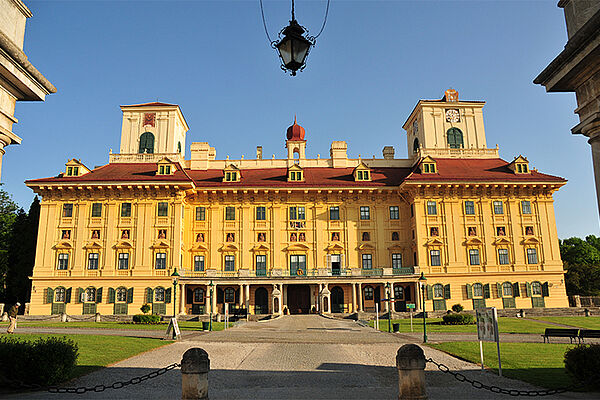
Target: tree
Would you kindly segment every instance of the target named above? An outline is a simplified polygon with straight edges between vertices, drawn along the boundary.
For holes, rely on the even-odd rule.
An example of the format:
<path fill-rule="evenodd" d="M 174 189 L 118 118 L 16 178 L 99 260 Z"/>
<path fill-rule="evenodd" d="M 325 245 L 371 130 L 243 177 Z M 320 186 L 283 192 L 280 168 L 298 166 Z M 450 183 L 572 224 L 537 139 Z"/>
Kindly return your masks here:
<path fill-rule="evenodd" d="M 6 276 L 8 265 L 8 259 L 9 239 L 19 207 L 14 202 L 6 191 L 0 189 L 0 302 L 6 301 Z"/>
<path fill-rule="evenodd" d="M 36 196 L 31 205 L 27 215 L 22 209 L 18 211 L 9 239 L 8 264 L 6 280 L 7 284 L 7 299 L 12 302 L 19 301 L 23 304 L 30 300 L 31 290 L 31 282 L 29 278 L 32 274 L 35 261 L 36 246 L 40 209 L 40 204 L 39 200 Z"/>
<path fill-rule="evenodd" d="M 580 295 L 595 296 L 600 295 L 600 239 L 592 235 L 588 235 L 584 240 L 574 237 L 560 241 L 560 251 L 566 272 L 565 279 L 567 294 L 572 295 Z"/>

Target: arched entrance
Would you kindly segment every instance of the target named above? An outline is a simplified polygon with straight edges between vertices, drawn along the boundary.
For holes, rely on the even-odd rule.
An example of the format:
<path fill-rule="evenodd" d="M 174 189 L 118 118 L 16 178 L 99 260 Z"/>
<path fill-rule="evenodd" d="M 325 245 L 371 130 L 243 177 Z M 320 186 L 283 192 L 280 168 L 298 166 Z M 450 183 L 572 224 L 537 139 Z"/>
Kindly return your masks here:
<path fill-rule="evenodd" d="M 258 287 L 255 292 L 255 314 L 268 314 L 269 309 L 268 304 L 268 293 L 266 289 L 262 287 Z"/>
<path fill-rule="evenodd" d="M 344 313 L 344 292 L 342 288 L 338 286 L 334 286 L 331 290 L 331 304 L 332 312 L 335 313 Z"/>
<path fill-rule="evenodd" d="M 311 291 L 309 285 L 289 285 L 287 288 L 287 306 L 290 314 L 309 314 L 311 305 L 310 297 Z"/>

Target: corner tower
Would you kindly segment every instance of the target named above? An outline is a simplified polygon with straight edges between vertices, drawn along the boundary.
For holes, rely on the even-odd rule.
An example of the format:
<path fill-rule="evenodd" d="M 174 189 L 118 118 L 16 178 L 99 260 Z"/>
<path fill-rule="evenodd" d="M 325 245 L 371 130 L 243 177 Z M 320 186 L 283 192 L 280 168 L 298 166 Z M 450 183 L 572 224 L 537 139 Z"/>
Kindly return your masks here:
<path fill-rule="evenodd" d="M 487 149 L 483 115 L 484 101 L 459 101 L 458 92 L 453 89 L 448 89 L 440 100 L 420 100 L 415 107 L 403 126 L 407 133 L 407 143 L 409 157 L 420 158 L 426 155 L 450 157 L 454 156 L 467 157 L 471 156 L 479 158 L 486 157 L 497 157 L 496 149 Z"/>
<path fill-rule="evenodd" d="M 123 113 L 120 154 L 166 154 L 183 156 L 185 152 L 185 144 L 186 134 L 189 128 L 178 105 L 156 102 L 149 103 L 120 106 Z"/>

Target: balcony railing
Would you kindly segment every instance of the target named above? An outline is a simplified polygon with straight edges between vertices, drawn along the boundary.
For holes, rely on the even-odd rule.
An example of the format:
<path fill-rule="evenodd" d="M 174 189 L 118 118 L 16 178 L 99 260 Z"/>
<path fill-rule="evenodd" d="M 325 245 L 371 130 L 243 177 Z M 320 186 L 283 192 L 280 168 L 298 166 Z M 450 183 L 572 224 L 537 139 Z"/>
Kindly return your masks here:
<path fill-rule="evenodd" d="M 414 267 L 401 267 L 399 268 L 393 268 L 392 271 L 393 275 L 409 275 L 414 274 Z"/>
<path fill-rule="evenodd" d="M 326 268 L 303 269 L 300 274 L 295 270 L 280 268 L 274 268 L 267 270 L 254 270 L 242 269 L 234 271 L 225 271 L 209 269 L 204 271 L 194 271 L 190 269 L 178 269 L 178 272 L 182 278 L 254 278 L 258 279 L 265 278 L 288 278 L 301 279 L 317 277 L 378 277 L 387 276 L 410 275 L 415 274 L 415 267 L 387 268 L 379 267 L 370 269 L 352 268 L 342 268 L 338 269 Z"/>
<path fill-rule="evenodd" d="M 362 276 L 383 276 L 383 268 L 374 268 L 370 269 L 362 269 L 361 272 Z"/>

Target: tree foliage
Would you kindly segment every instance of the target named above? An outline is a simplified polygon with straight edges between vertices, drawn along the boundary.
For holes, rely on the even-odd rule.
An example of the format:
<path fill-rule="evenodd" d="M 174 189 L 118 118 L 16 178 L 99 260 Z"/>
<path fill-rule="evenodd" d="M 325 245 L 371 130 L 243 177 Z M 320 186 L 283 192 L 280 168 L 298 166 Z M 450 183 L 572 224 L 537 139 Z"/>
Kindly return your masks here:
<path fill-rule="evenodd" d="M 560 241 L 560 248 L 561 256 L 566 272 L 565 278 L 567 294 L 571 295 L 600 296 L 600 238 L 593 235 L 588 235 L 585 240 L 575 237 Z"/>
<path fill-rule="evenodd" d="M 8 252 L 9 248 L 9 240 L 19 207 L 11 198 L 9 194 L 0 188 L 0 303 L 5 298 L 6 292 L 6 276 L 9 263 L 8 260 L 9 256 Z"/>

